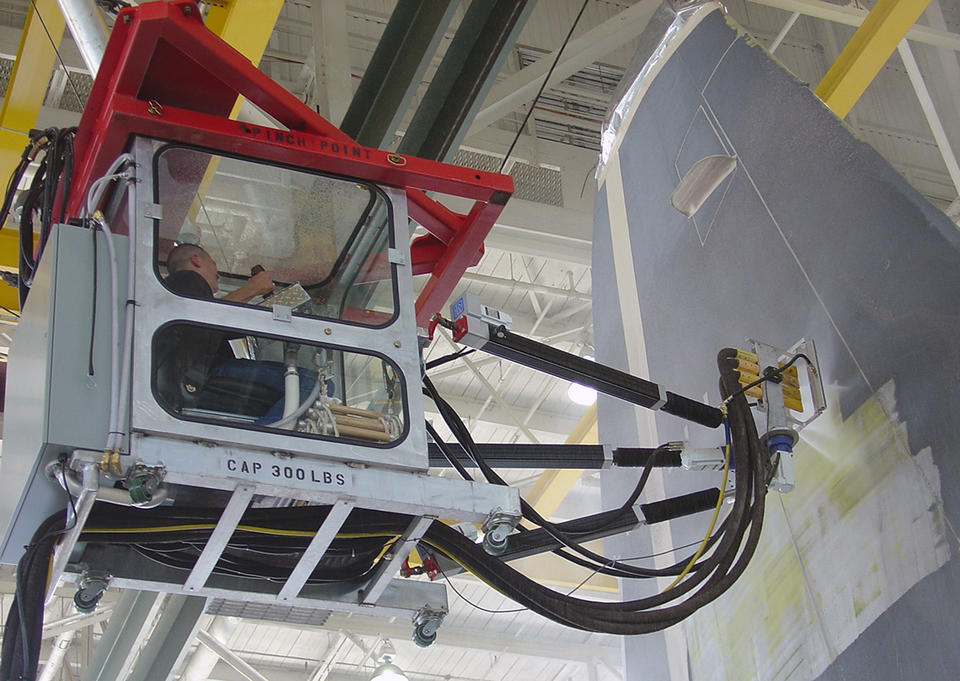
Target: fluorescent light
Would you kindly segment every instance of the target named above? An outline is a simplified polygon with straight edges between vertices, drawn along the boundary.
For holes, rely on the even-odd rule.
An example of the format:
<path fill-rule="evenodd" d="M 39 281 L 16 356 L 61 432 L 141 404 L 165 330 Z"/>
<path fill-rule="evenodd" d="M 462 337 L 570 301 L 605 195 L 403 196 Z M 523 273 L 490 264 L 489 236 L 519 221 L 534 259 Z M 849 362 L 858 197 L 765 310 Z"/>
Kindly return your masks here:
<path fill-rule="evenodd" d="M 591 406 L 596 402 L 597 392 L 595 389 L 575 383 L 571 383 L 567 392 L 568 398 L 573 402 L 579 405 L 586 406 Z"/>

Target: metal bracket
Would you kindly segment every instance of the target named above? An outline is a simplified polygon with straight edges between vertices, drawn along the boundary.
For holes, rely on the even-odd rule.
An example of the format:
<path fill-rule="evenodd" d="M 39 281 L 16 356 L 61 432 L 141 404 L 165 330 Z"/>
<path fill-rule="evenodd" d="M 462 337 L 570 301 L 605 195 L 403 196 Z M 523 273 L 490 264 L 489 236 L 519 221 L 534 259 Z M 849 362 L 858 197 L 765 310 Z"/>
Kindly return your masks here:
<path fill-rule="evenodd" d="M 96 500 L 97 493 L 99 486 L 99 467 L 95 462 L 84 461 L 79 466 L 82 484 L 82 491 L 68 511 L 67 525 L 68 529 L 64 534 L 54 553 L 50 570 L 50 576 L 45 599 L 48 604 L 52 598 L 83 528 Z"/>
<path fill-rule="evenodd" d="M 196 591 L 203 587 L 215 567 L 235 530 L 242 516 L 246 511 L 254 493 L 254 486 L 241 484 L 237 486 L 225 508 L 216 526 L 212 532 L 202 552 L 184 583 L 185 591 Z"/>
<path fill-rule="evenodd" d="M 486 552 L 491 555 L 499 555 L 505 552 L 508 546 L 509 536 L 516 527 L 520 520 L 518 516 L 506 513 L 498 508 L 493 510 L 480 529 L 484 534 L 482 545 Z"/>
<path fill-rule="evenodd" d="M 93 612 L 99 603 L 113 576 L 109 572 L 102 570 L 85 570 L 78 581 L 77 590 L 73 599 L 76 609 L 81 613 L 87 614 Z"/>
<path fill-rule="evenodd" d="M 142 218 L 159 220 L 163 220 L 163 208 L 161 204 L 144 201 L 139 203 L 140 213 Z"/>
<path fill-rule="evenodd" d="M 311 574 L 336 536 L 338 532 L 354 507 L 353 502 L 339 501 L 331 507 L 329 512 L 279 593 L 278 598 L 283 601 L 287 601 L 297 596 Z"/>
<path fill-rule="evenodd" d="M 809 388 L 813 404 L 813 415 L 806 419 L 799 418 L 785 406 L 784 386 L 778 381 L 768 380 L 763 383 L 763 399 L 760 407 L 766 414 L 766 429 L 761 438 L 762 444 L 766 447 L 775 463 L 775 469 L 768 486 L 783 494 L 795 489 L 796 480 L 793 447 L 798 440 L 798 432 L 825 411 L 826 405 L 816 349 L 813 340 L 802 339 L 786 350 L 753 340 L 749 340 L 758 359 L 758 366 L 763 370 L 767 367 L 778 367 L 792 357 L 801 354 L 807 358 L 806 364 Z"/>
<path fill-rule="evenodd" d="M 399 570 L 411 551 L 423 536 L 435 518 L 423 516 L 413 519 L 403 534 L 395 541 L 386 554 L 382 557 L 379 565 L 368 585 L 360 594 L 360 603 L 371 606 L 375 604 L 386 588 L 392 578 Z"/>
<path fill-rule="evenodd" d="M 614 467 L 613 460 L 613 455 L 614 449 L 613 445 L 607 444 L 602 445 L 603 449 L 603 462 L 600 469 L 606 470 Z"/>
<path fill-rule="evenodd" d="M 420 647 L 428 647 L 435 641 L 438 630 L 447 612 L 435 610 L 428 608 L 423 608 L 416 613 L 413 619 L 414 628 L 413 637 L 413 641 Z"/>

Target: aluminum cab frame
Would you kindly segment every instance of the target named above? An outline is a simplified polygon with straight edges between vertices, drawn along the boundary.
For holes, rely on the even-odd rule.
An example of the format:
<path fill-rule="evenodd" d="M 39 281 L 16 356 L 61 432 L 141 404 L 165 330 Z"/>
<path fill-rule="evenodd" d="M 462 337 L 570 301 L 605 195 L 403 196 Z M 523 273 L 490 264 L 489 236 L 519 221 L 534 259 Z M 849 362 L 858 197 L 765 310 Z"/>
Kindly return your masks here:
<path fill-rule="evenodd" d="M 483 253 L 483 241 L 514 190 L 511 177 L 412 157 L 359 145 L 257 69 L 245 57 L 204 27 L 195 0 L 175 0 L 161 3 L 149 3 L 120 10 L 78 129 L 75 144 L 76 162 L 72 188 L 66 205 L 68 216 L 79 216 L 88 185 L 103 174 L 116 156 L 128 150 L 134 135 L 199 146 L 228 153 L 354 178 L 401 189 L 406 193 L 409 217 L 429 231 L 411 244 L 410 264 L 414 274 L 431 274 L 416 302 L 417 327 L 426 327 L 431 316 L 441 309 L 466 269 L 476 264 Z M 240 122 L 227 117 L 241 95 L 279 123 L 278 128 Z M 422 192 L 430 191 L 474 200 L 474 205 L 467 214 L 457 214 Z"/>
<path fill-rule="evenodd" d="M 426 471 L 428 463 L 425 431 L 417 425 L 423 421 L 423 398 L 416 386 L 421 371 L 416 327 L 412 312 L 414 298 L 412 277 L 406 264 L 393 264 L 389 269 L 397 307 L 395 318 L 385 327 L 368 327 L 345 321 L 308 316 L 293 315 L 290 319 L 280 320 L 267 308 L 188 298 L 171 292 L 161 281 L 156 270 L 156 222 L 164 204 L 153 204 L 155 194 L 154 160 L 156 141 L 138 136 L 134 138 L 133 152 L 138 168 L 138 181 L 129 188 L 129 196 L 137 205 L 134 228 L 136 304 L 133 339 L 133 374 L 130 431 L 149 435 L 129 447 L 130 454 L 141 457 L 152 451 L 161 456 L 171 437 L 269 452 L 275 451 L 321 459 L 346 461 L 361 464 Z M 281 432 L 179 418 L 164 409 L 157 400 L 152 387 L 154 340 L 159 330 L 174 323 L 190 323 L 339 350 L 352 351 L 388 359 L 400 370 L 403 394 L 405 431 L 398 440 L 386 446 L 307 436 L 293 432 Z M 394 242 L 406 235 L 406 214 L 402 191 L 388 187 L 381 189 L 392 211 L 391 238 Z M 405 257 L 405 244 L 397 250 Z"/>

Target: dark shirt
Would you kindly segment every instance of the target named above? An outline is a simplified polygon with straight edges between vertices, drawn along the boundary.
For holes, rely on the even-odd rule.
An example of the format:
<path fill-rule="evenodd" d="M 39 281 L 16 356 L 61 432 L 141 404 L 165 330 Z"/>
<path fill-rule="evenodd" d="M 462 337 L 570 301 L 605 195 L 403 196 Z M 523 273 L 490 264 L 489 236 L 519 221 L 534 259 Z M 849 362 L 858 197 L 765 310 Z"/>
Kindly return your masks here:
<path fill-rule="evenodd" d="M 234 357 L 228 342 L 230 336 L 224 332 L 188 324 L 177 324 L 168 327 L 158 333 L 155 352 L 158 390 L 169 404 L 178 408 L 196 397 L 206 381 L 211 369 L 219 363 Z M 168 276 L 164 281 L 168 289 L 181 296 L 199 299 L 214 300 L 213 291 L 201 274 L 191 270 L 181 270 Z"/>
<path fill-rule="evenodd" d="M 213 291 L 205 279 L 198 272 L 191 270 L 180 270 L 170 275 L 166 278 L 164 283 L 170 290 L 179 295 L 187 297 L 203 299 L 214 299 Z"/>

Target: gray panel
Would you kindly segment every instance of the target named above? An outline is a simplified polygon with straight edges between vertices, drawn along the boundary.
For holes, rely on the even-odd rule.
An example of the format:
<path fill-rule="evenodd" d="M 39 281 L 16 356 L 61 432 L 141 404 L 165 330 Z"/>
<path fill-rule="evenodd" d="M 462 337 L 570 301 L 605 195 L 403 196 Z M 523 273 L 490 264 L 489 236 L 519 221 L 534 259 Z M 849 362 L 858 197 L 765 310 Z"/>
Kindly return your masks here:
<path fill-rule="evenodd" d="M 50 390 L 49 414 L 57 416 L 48 421 L 48 441 L 69 448 L 101 449 L 105 443 L 109 417 L 110 355 L 110 283 L 105 233 L 96 231 L 98 243 L 96 276 L 98 281 L 94 286 L 93 231 L 74 227 L 60 226 L 57 256 L 54 316 L 55 323 L 50 370 L 57 387 Z M 127 261 L 128 238 L 118 234 L 114 239 L 118 263 L 117 282 L 122 291 L 117 295 L 120 300 L 126 299 Z M 91 331 L 96 333 L 93 360 L 93 375 L 89 374 Z M 97 291 L 96 324 L 93 324 L 93 290 Z M 121 308 L 118 320 L 120 334 L 123 329 L 123 313 Z"/>
<path fill-rule="evenodd" d="M 49 369 L 46 359 L 50 335 L 48 311 L 52 304 L 52 254 L 58 244 L 58 235 L 56 231 L 47 246 L 47 255 L 41 261 L 34 278 L 32 293 L 24 306 L 9 356 L 6 385 L 6 399 L 3 438 L 3 455 L 0 461 L 0 524 L 3 528 L 4 536 L 0 558 L 3 563 L 16 563 L 43 515 L 38 517 L 32 528 L 19 528 L 11 534 L 11 525 L 21 509 L 20 498 L 25 482 L 35 468 L 37 456 L 42 446 L 46 429 L 46 403 Z M 44 507 L 51 507 L 54 490 L 50 489 L 45 500 L 43 492 L 38 493 Z"/>
<path fill-rule="evenodd" d="M 715 355 L 721 347 L 740 344 L 747 335 L 785 347 L 802 336 L 816 339 L 825 380 L 837 397 L 831 407 L 847 418 L 892 380 L 898 413 L 887 416 L 905 423 L 912 455 L 929 446 L 941 479 L 944 512 L 951 526 L 960 527 L 960 464 L 957 413 L 960 402 L 960 315 L 960 237 L 955 226 L 916 192 L 872 148 L 856 139 L 817 99 L 766 56 L 762 49 L 743 40 L 717 11 L 694 30 L 650 86 L 622 143 L 620 157 L 651 378 L 678 392 L 717 400 Z M 912 587 L 837 658 L 821 678 L 955 678 L 960 676 L 960 624 L 954 614 L 960 609 L 960 566 L 956 557 Z M 669 198 L 687 164 L 717 149 L 718 144 L 737 154 L 742 163 L 697 214 L 697 225 L 670 207 Z M 614 285 L 609 249 L 608 216 L 600 194 L 596 215 L 594 278 L 599 291 Z M 598 358 L 623 363 L 623 350 L 611 335 L 619 328 L 611 310 L 596 306 Z M 628 412 L 619 404 L 607 404 L 600 417 L 604 442 Z M 659 437 L 664 441 L 685 436 L 682 422 L 658 416 Z M 690 439 L 716 440 L 716 434 L 691 429 Z M 668 476 L 668 494 L 688 486 Z M 718 136 L 707 134 L 711 120 L 718 127 Z M 872 470 L 864 468 L 862 478 L 872 480 Z"/>
<path fill-rule="evenodd" d="M 110 282 L 105 235 L 98 231 L 96 326 L 92 326 L 94 280 L 92 231 L 76 227 L 58 225 L 46 249 L 19 324 L 10 356 L 2 470 L 0 478 L 0 520 L 6 527 L 0 562 L 15 564 L 33 532 L 43 519 L 66 506 L 65 492 L 42 476 L 43 467 L 62 453 L 77 448 L 102 449 L 106 441 L 109 406 L 110 364 Z M 125 289 L 127 237 L 115 236 L 118 262 L 118 281 Z M 90 372 L 91 332 L 95 332 L 92 376 Z M 15 518 L 14 527 L 5 525 Z"/>

